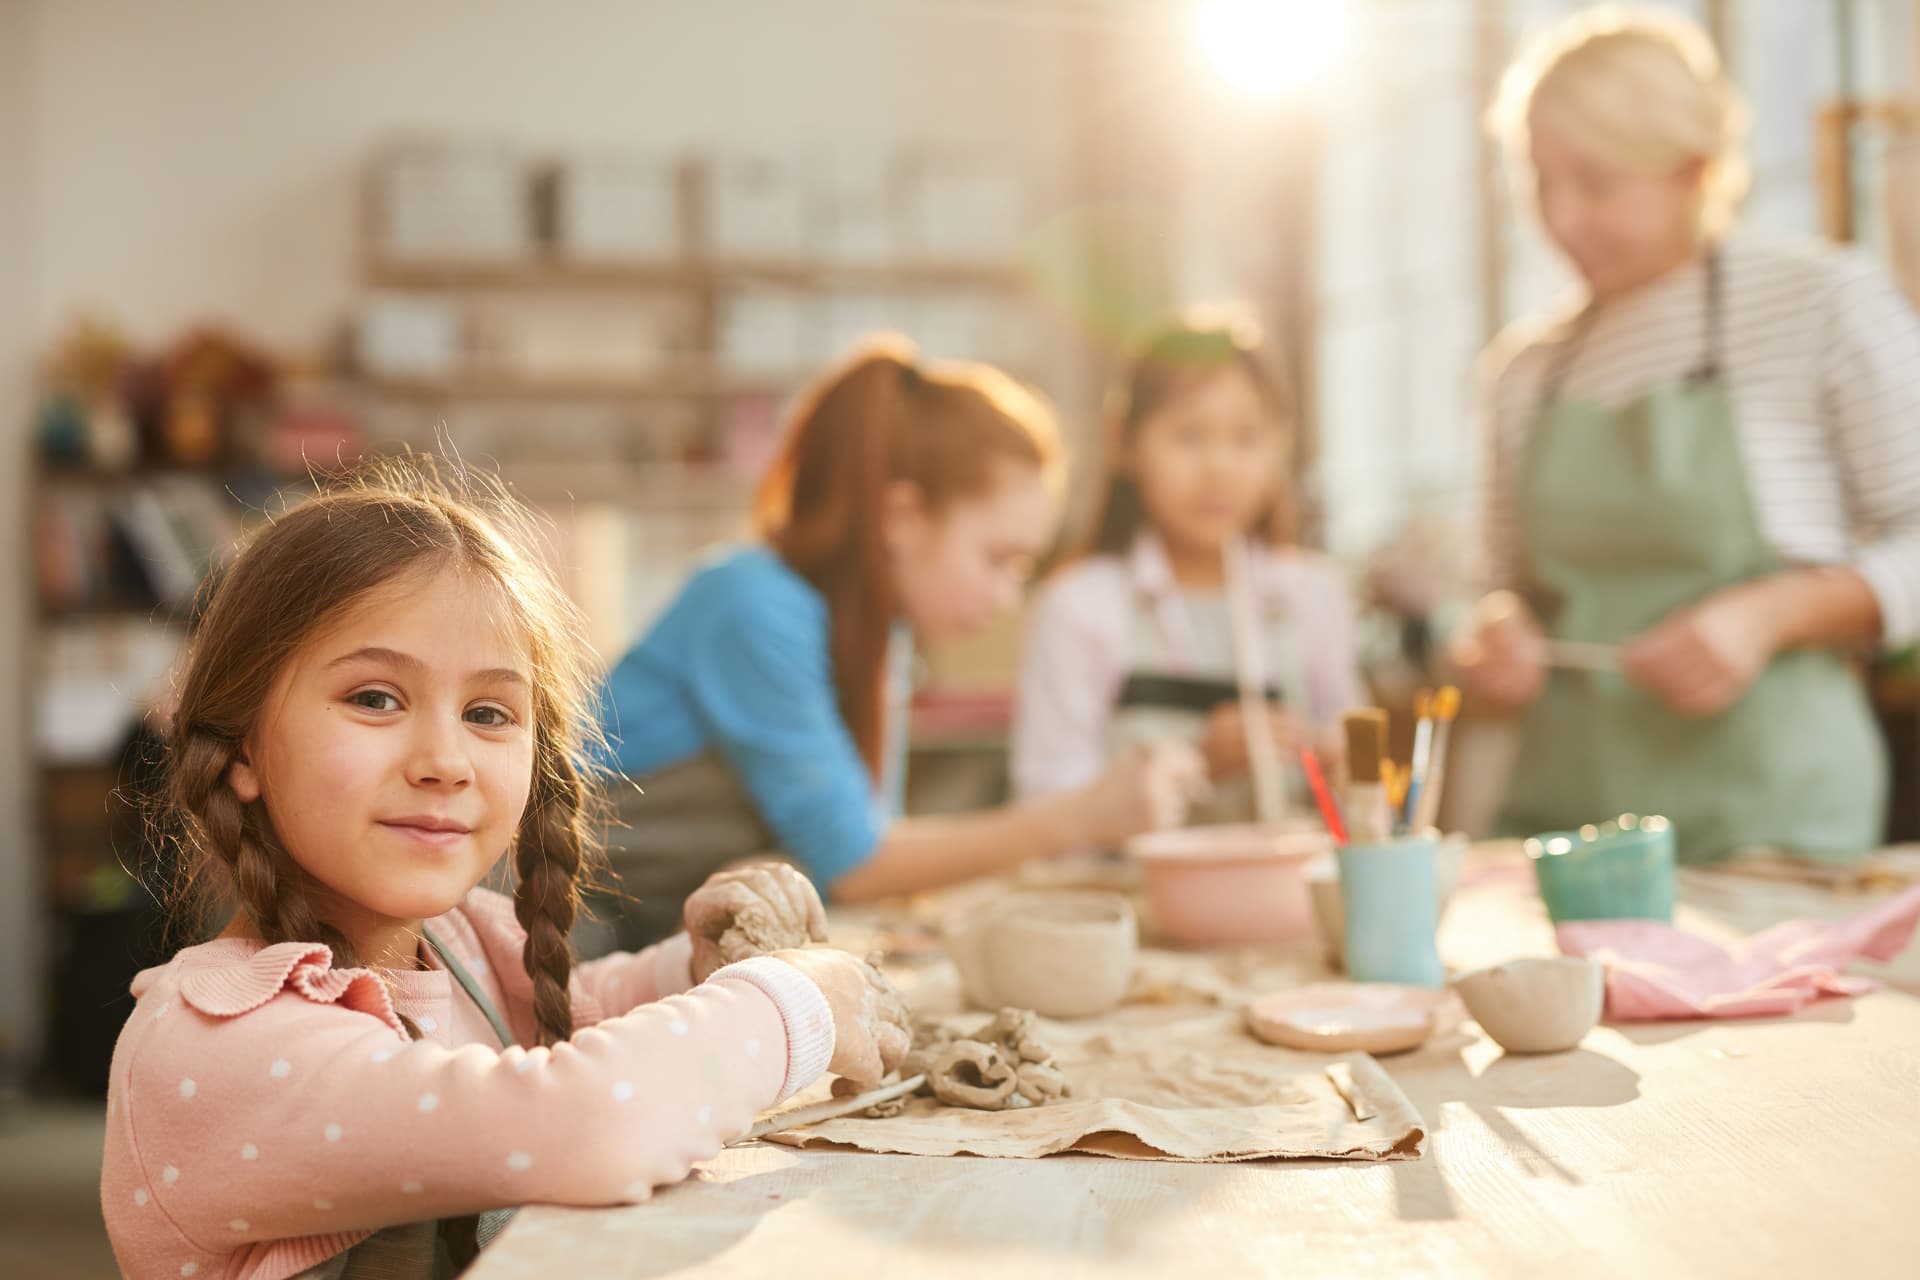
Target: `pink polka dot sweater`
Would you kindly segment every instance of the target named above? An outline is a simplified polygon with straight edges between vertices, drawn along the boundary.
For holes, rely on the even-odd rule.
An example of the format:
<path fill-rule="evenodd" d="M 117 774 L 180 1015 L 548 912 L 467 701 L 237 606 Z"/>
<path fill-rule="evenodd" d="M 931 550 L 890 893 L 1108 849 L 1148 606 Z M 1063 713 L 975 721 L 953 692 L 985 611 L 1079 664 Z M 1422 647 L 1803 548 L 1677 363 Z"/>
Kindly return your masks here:
<path fill-rule="evenodd" d="M 768 957 L 730 966 L 691 991 L 685 935 L 639 954 L 618 954 L 577 967 L 571 986 L 575 1035 L 553 1048 L 502 1048 L 465 993 L 444 968 L 379 976 L 366 969 L 334 970 L 326 946 L 224 939 L 189 948 L 135 980 L 136 1007 L 119 1038 L 112 1069 L 102 1184 L 103 1213 L 121 1269 L 130 1277 L 237 1277 L 266 1280 L 298 1274 L 387 1226 L 525 1204 L 605 1205 L 644 1199 L 747 1130 L 757 1114 L 823 1073 L 834 1049 L 831 1012 L 822 994 L 796 969 Z M 466 965 L 523 1044 L 536 1042 L 531 983 L 519 958 L 524 938 L 506 897 L 476 889 L 463 905 L 428 927 Z M 398 1015 L 411 1017 L 424 1036 L 411 1041 Z"/>

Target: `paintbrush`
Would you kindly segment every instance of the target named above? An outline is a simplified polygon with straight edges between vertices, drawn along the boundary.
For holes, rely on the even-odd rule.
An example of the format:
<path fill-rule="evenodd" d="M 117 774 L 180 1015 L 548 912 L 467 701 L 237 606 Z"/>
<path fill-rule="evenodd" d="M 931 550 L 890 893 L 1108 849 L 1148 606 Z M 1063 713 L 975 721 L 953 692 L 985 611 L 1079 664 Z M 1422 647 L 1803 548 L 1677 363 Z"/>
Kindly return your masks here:
<path fill-rule="evenodd" d="M 1377 843 L 1389 838 L 1391 825 L 1383 764 L 1387 758 L 1387 713 L 1377 707 L 1347 712 L 1342 718 L 1347 747 L 1349 783 L 1345 808 L 1351 839 L 1356 845 Z"/>
<path fill-rule="evenodd" d="M 1382 762 L 1383 783 L 1387 795 L 1390 823 L 1397 828 L 1410 781 L 1410 769 L 1389 758 Z"/>
<path fill-rule="evenodd" d="M 1311 746 L 1302 746 L 1299 751 L 1301 762 L 1312 792 L 1326 825 L 1336 844 L 1343 845 L 1347 843 L 1347 834 L 1340 808 L 1328 784 L 1317 753 Z"/>
<path fill-rule="evenodd" d="M 1432 707 L 1434 727 L 1428 772 L 1416 802 L 1410 805 L 1410 830 L 1423 832 L 1433 827 L 1437 821 L 1446 768 L 1451 726 L 1460 709 L 1461 695 L 1457 687 L 1449 685 L 1441 688 L 1434 697 Z"/>
<path fill-rule="evenodd" d="M 1396 814 L 1404 830 L 1412 830 L 1421 794 L 1425 788 L 1431 765 L 1434 724 L 1433 717 L 1434 696 L 1431 690 L 1422 688 L 1414 699 L 1414 713 L 1416 717 L 1415 739 L 1404 801 L 1395 805 Z"/>

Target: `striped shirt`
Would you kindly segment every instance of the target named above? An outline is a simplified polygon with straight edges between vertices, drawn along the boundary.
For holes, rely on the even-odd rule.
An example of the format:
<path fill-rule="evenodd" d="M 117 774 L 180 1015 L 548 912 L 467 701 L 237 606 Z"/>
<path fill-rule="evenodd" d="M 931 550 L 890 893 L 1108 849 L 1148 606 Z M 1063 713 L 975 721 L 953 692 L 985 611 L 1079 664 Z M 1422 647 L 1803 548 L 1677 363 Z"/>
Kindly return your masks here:
<path fill-rule="evenodd" d="M 1851 565 L 1878 597 L 1888 647 L 1920 637 L 1920 322 L 1886 270 L 1866 253 L 1813 242 L 1759 242 L 1735 236 L 1721 250 L 1723 295 L 1721 361 L 1735 410 L 1751 495 L 1763 533 L 1784 561 L 1799 565 Z M 1659 384 L 1680 379 L 1705 363 L 1708 329 L 1704 265 L 1698 261 L 1595 313 L 1564 376 L 1563 397 L 1621 407 Z M 1513 587 L 1524 581 L 1524 553 L 1513 494 L 1523 446 L 1540 405 L 1546 380 L 1571 334 L 1578 311 L 1570 307 L 1543 321 L 1509 329 L 1483 356 L 1482 392 L 1487 451 L 1484 539 L 1491 585 Z"/>

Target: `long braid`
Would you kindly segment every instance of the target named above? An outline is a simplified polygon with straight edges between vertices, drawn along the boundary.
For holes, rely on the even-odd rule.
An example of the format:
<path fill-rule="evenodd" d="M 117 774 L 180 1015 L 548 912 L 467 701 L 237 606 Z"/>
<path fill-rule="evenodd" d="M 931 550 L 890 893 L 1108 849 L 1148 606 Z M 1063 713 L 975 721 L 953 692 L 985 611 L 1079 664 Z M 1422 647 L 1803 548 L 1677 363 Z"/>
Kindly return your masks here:
<path fill-rule="evenodd" d="M 309 941 L 324 943 L 332 951 L 335 968 L 357 967 L 359 961 L 347 939 L 315 912 L 307 895 L 305 876 L 262 827 L 262 805 L 242 803 L 225 779 L 238 752 L 235 745 L 201 729 L 190 731 L 180 750 L 175 778 L 175 793 L 180 811 L 186 814 L 212 862 L 226 870 L 237 906 L 246 912 L 264 942 Z"/>
<path fill-rule="evenodd" d="M 574 765 L 564 752 L 546 746 L 540 753 L 550 758 L 536 762 L 534 789 L 516 846 L 515 913 L 527 936 L 522 963 L 533 980 L 535 1011 L 542 1044 L 552 1044 L 570 1038 L 573 1028 L 569 984 L 574 957 L 569 939 L 580 905 L 584 842 L 580 832 L 587 791 Z"/>

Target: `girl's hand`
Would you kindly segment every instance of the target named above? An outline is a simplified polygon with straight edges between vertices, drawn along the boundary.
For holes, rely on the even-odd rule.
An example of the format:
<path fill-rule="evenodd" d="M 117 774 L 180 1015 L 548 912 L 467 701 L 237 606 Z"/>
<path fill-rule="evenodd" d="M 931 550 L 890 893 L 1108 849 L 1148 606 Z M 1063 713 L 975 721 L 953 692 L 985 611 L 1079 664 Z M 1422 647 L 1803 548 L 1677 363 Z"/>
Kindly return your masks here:
<path fill-rule="evenodd" d="M 1677 714 L 1689 717 L 1713 716 L 1736 704 L 1780 648 L 1769 613 L 1755 588 L 1735 587 L 1716 593 L 1700 603 L 1674 613 L 1649 630 L 1627 641 L 1620 649 L 1621 671 L 1631 682 L 1660 699 Z"/>
<path fill-rule="evenodd" d="M 1091 842 L 1104 845 L 1117 844 L 1137 835 L 1181 826 L 1192 803 L 1208 792 L 1206 763 L 1199 751 L 1186 742 L 1163 741 L 1134 747 L 1118 757 L 1082 796 Z"/>
<path fill-rule="evenodd" d="M 1469 694 L 1501 711 L 1512 712 L 1525 708 L 1539 696 L 1547 677 L 1545 634 L 1525 601 L 1512 592 L 1502 591 L 1485 596 L 1475 607 L 1466 627 L 1453 643 L 1451 657 Z"/>
<path fill-rule="evenodd" d="M 1219 704 L 1210 715 L 1200 746 L 1210 777 L 1217 782 L 1245 774 L 1250 767 L 1244 716 L 1237 701 Z M 1282 761 L 1290 760 L 1301 746 L 1315 743 L 1315 736 L 1300 718 L 1277 703 L 1267 703 L 1267 731 L 1275 744 L 1276 754 Z"/>
<path fill-rule="evenodd" d="M 686 899 L 682 917 L 692 943 L 691 977 L 697 985 L 722 966 L 756 956 L 828 941 L 825 910 L 815 889 L 805 876 L 786 863 L 766 862 L 720 871 Z"/>
<path fill-rule="evenodd" d="M 876 1085 L 887 1075 L 899 1068 L 911 1045 L 911 1031 L 906 1008 L 894 988 L 876 968 L 845 952 L 824 949 L 778 951 L 773 957 L 794 966 L 820 989 L 832 1010 L 836 1039 L 829 1071 L 864 1089 Z"/>

